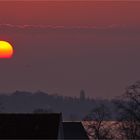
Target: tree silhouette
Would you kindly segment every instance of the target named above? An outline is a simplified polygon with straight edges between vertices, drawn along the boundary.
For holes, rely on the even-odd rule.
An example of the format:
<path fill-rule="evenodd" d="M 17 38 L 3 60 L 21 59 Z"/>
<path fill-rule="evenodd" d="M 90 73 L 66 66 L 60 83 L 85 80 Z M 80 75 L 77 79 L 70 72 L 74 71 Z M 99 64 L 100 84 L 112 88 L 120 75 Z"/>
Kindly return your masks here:
<path fill-rule="evenodd" d="M 118 108 L 119 114 L 120 112 L 119 121 L 121 122 L 119 128 L 122 133 L 123 136 L 124 134 L 127 139 L 140 139 L 140 81 L 137 81 L 137 82 L 130 86 L 126 88 L 126 91 L 122 97 L 122 99 L 121 101 L 116 103 L 116 104 Z"/>
<path fill-rule="evenodd" d="M 90 137 L 94 139 L 112 139 L 113 137 L 112 133 L 111 135 L 110 126 L 109 128 L 106 124 L 106 120 L 110 117 L 110 113 L 108 109 L 105 105 L 102 104 L 92 110 L 84 119 L 84 121 L 87 121 L 87 131 Z"/>

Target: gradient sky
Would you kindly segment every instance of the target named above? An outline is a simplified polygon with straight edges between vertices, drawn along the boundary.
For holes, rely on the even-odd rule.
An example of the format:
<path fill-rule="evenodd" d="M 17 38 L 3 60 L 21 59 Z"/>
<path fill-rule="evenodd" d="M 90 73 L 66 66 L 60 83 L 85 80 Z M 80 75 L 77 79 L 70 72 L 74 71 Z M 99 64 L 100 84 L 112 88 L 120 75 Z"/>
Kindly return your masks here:
<path fill-rule="evenodd" d="M 63 1 L 21 2 L 11 1 L 4 2 L 0 1 L 0 40 L 5 40 L 14 45 L 15 53 L 14 58 L 7 60 L 0 59 L 0 91 L 3 92 L 3 91 L 7 92 L 17 90 L 28 90 L 33 91 L 40 90 L 47 91 L 50 93 L 58 93 L 67 96 L 79 96 L 79 91 L 83 88 L 86 92 L 87 96 L 94 97 L 110 98 L 121 95 L 126 87 L 130 84 L 140 79 L 140 67 L 139 63 L 140 57 L 139 52 L 140 54 L 140 2 L 124 1 L 107 1 L 83 1 L 73 2 L 69 1 L 65 2 Z"/>

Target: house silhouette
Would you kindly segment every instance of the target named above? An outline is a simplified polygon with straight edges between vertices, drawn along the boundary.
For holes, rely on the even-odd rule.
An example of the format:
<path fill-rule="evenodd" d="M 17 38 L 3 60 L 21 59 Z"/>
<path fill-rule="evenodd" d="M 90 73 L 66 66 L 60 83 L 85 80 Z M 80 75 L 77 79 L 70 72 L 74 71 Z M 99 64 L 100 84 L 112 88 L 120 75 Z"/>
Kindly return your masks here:
<path fill-rule="evenodd" d="M 1 113 L 0 116 L 0 139 L 88 139 L 88 137 L 81 122 L 63 122 L 62 119 L 62 114 L 60 113 L 27 113 L 29 114 L 23 113 Z"/>

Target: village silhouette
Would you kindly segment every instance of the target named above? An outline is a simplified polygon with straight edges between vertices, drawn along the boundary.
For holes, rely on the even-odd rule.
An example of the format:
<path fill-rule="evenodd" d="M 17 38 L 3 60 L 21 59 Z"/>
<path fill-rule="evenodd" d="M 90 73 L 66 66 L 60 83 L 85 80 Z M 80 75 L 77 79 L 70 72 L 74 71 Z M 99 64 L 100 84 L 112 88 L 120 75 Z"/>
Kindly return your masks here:
<path fill-rule="evenodd" d="M 135 83 L 127 87 L 125 93 L 120 97 L 108 100 L 109 99 L 93 99 L 87 98 L 84 90 L 79 91 L 79 97 L 68 97 L 61 96 L 57 94 L 52 95 L 41 91 L 38 91 L 34 93 L 25 91 L 16 91 L 10 94 L 0 94 L 1 111 L 0 116 L 0 138 L 3 139 L 38 139 L 91 139 L 120 139 L 124 138 L 129 139 L 140 139 L 140 80 Z"/>

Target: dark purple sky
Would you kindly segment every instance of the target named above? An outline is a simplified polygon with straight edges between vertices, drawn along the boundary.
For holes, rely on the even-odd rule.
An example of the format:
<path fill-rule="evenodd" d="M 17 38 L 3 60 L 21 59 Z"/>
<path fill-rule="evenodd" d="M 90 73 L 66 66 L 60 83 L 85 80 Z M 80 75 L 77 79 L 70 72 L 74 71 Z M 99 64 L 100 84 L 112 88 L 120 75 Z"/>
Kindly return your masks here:
<path fill-rule="evenodd" d="M 78 96 L 81 89 L 85 89 L 87 96 L 94 97 L 110 98 L 121 95 L 124 91 L 125 87 L 139 79 L 140 75 L 140 67 L 139 63 L 140 57 L 139 52 L 140 54 L 140 2 L 105 2 L 97 2 L 93 1 L 85 2 L 66 2 L 62 1 L 54 2 L 10 2 L 0 2 L 0 40 L 5 40 L 14 45 L 15 53 L 14 58 L 7 60 L 0 59 L 0 91 L 13 91 L 18 89 L 21 90 L 29 90 L 33 91 L 40 90 L 47 91 L 50 93 L 57 93 L 68 96 Z"/>

